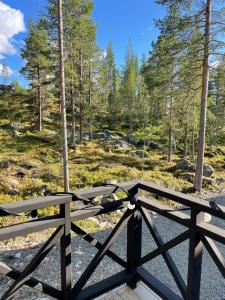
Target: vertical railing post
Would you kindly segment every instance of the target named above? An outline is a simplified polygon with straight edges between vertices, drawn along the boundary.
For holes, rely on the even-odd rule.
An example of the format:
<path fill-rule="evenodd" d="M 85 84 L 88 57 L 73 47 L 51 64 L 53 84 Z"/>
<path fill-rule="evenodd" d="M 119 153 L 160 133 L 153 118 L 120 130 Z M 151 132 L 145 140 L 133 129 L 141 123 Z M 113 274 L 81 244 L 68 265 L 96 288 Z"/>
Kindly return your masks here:
<path fill-rule="evenodd" d="M 128 265 L 127 270 L 128 272 L 133 274 L 134 275 L 132 279 L 132 280 L 127 283 L 132 289 L 136 288 L 137 281 L 137 267 L 139 262 L 141 258 L 142 240 L 142 218 L 141 214 L 138 209 L 137 211 L 136 208 L 136 204 L 133 209 L 134 209 L 134 212 L 131 218 L 128 223 L 127 228 L 127 263 Z M 137 197 L 138 193 L 138 188 L 134 188 L 130 191 L 130 195 L 134 197 Z"/>
<path fill-rule="evenodd" d="M 64 224 L 64 233 L 60 240 L 61 262 L 61 281 L 62 299 L 69 299 L 69 298 L 71 294 L 72 285 L 71 278 L 71 229 L 70 208 L 70 203 L 67 203 L 60 205 L 60 213 L 61 217 L 63 217 L 65 221 Z"/>
<path fill-rule="evenodd" d="M 204 213 L 197 211 L 194 209 L 191 210 L 191 227 L 190 225 L 191 233 L 189 245 L 189 253 L 188 272 L 187 289 L 187 293 L 186 300 L 199 300 L 200 298 L 201 277 L 202 265 L 203 243 L 202 243 L 200 235 L 196 232 L 196 227 L 197 223 L 202 222 L 204 219 Z"/>

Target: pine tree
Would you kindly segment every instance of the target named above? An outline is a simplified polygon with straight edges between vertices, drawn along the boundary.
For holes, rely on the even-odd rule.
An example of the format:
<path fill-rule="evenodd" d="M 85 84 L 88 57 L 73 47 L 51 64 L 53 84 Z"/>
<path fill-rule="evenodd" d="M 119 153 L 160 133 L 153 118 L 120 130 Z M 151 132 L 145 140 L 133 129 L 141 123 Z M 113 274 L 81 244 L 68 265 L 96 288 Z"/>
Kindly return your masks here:
<path fill-rule="evenodd" d="M 122 95 L 124 98 L 126 111 L 125 109 L 125 116 L 127 119 L 130 132 L 132 132 L 133 128 L 133 117 L 135 113 L 134 109 L 134 105 L 136 101 L 137 92 L 138 74 L 138 64 L 137 59 L 133 52 L 131 42 L 130 40 L 129 42 L 126 55 L 126 62 L 123 73 L 122 90 Z"/>
<path fill-rule="evenodd" d="M 36 113 L 38 116 L 38 120 L 37 122 L 39 131 L 43 130 L 43 117 L 44 99 L 46 95 L 46 86 L 49 82 L 49 78 L 51 62 L 50 51 L 51 49 L 49 40 L 48 33 L 43 27 L 41 21 L 35 24 L 33 22 L 30 18 L 29 29 L 29 33 L 25 41 L 25 48 L 21 52 L 22 57 L 26 62 L 25 66 L 21 69 L 21 73 L 31 82 L 31 100 L 34 94 L 35 108 Z"/>
<path fill-rule="evenodd" d="M 198 148 L 198 154 L 196 168 L 196 172 L 194 186 L 197 191 L 200 191 L 202 187 L 203 170 L 204 158 L 205 139 L 206 131 L 206 121 L 207 101 L 208 95 L 209 73 L 209 66 L 210 44 L 210 38 L 211 16 L 211 0 L 207 0 L 205 8 L 205 22 L 204 37 L 205 35 L 204 44 L 203 69 L 202 82 L 201 108 L 200 119 L 199 133 Z"/>
<path fill-rule="evenodd" d="M 92 13 L 94 6 L 92 0 L 65 0 L 65 12 L 64 16 L 65 20 L 65 38 L 66 52 L 70 59 L 70 68 L 74 74 L 73 79 L 73 84 L 69 86 L 74 89 L 77 96 L 77 104 L 79 113 L 80 143 L 83 143 L 83 137 L 85 117 L 84 115 L 90 101 L 90 63 L 95 55 L 96 48 L 95 44 L 96 36 L 96 29 L 92 19 Z"/>
<path fill-rule="evenodd" d="M 114 78 L 116 70 L 114 55 L 111 41 L 107 47 L 106 54 L 104 58 L 103 57 L 103 62 L 101 70 L 102 75 L 101 82 L 102 86 L 104 86 L 104 93 L 103 97 L 105 98 L 109 118 L 108 119 L 109 128 L 113 128 L 113 109 L 114 105 L 113 101 L 114 85 Z"/>
<path fill-rule="evenodd" d="M 172 31 L 176 33 L 177 38 L 184 41 L 184 52 L 188 44 L 191 39 L 193 43 L 193 37 L 198 29 L 200 33 L 200 39 L 196 39 L 195 46 L 196 51 L 201 55 L 202 70 L 201 79 L 202 77 L 201 90 L 201 100 L 199 129 L 198 148 L 198 155 L 196 167 L 196 173 L 194 187 L 196 190 L 200 191 L 202 184 L 203 169 L 206 128 L 206 117 L 208 93 L 209 75 L 209 67 L 210 55 L 214 54 L 214 58 L 218 53 L 219 49 L 224 48 L 224 42 L 220 39 L 220 35 L 224 27 L 224 20 L 221 13 L 223 10 L 219 4 L 218 6 L 217 1 L 209 0 L 203 0 L 197 7 L 195 1 L 187 0 L 176 1 L 170 0 L 159 0 L 156 2 L 168 6 L 170 10 L 175 4 L 180 13 L 179 27 L 175 22 L 175 26 L 168 26 Z M 196 57 L 193 56 L 193 61 L 199 62 L 199 55 Z"/>
<path fill-rule="evenodd" d="M 66 105 L 65 84 L 65 80 L 64 61 L 65 57 L 64 56 L 64 50 L 63 29 L 63 25 L 62 4 L 62 0 L 58 0 L 58 44 L 59 50 L 60 72 L 60 97 L 61 113 L 62 141 L 62 152 L 63 158 L 64 180 L 64 192 L 68 192 L 69 190 L 69 180 L 68 159 L 68 155 L 67 136 L 67 126 L 66 109 Z"/>

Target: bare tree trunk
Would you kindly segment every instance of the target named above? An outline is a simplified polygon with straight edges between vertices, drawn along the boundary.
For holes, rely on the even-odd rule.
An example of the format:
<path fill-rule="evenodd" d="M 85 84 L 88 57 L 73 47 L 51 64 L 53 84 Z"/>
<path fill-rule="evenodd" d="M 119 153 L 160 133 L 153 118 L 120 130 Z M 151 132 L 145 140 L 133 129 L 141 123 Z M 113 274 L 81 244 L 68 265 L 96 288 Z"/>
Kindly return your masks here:
<path fill-rule="evenodd" d="M 89 140 L 92 140 L 92 135 L 93 137 L 92 130 L 92 84 L 91 67 L 91 63 L 89 60 L 89 91 L 88 95 L 89 99 L 89 121 L 88 119 L 89 127 Z"/>
<path fill-rule="evenodd" d="M 38 99 L 39 111 L 38 118 L 39 116 L 38 125 L 38 130 L 41 132 L 43 128 L 42 123 L 42 118 L 43 120 L 42 113 L 42 98 L 41 83 L 41 79 L 40 68 L 38 64 L 38 73 L 37 71 L 38 75 Z"/>
<path fill-rule="evenodd" d="M 109 110 L 110 114 L 109 119 L 109 128 L 112 130 L 113 129 L 114 121 L 115 116 L 113 110 L 113 96 L 112 87 L 110 87 L 111 91 L 110 89 L 109 100 Z"/>
<path fill-rule="evenodd" d="M 83 143 L 83 73 L 82 58 L 83 60 L 82 55 L 82 50 L 80 50 L 80 75 L 79 73 L 80 77 L 80 103 L 79 107 L 80 111 L 80 143 Z"/>
<path fill-rule="evenodd" d="M 212 134 L 212 138 L 211 142 L 213 145 L 217 144 L 217 139 L 218 123 L 218 117 L 216 117 L 214 121 L 214 126 Z M 219 84 L 220 83 L 216 82 L 216 106 L 215 110 L 218 112 L 220 108 L 219 107 Z"/>
<path fill-rule="evenodd" d="M 170 102 L 170 116 L 169 133 L 169 143 L 168 158 L 168 162 L 171 162 L 172 161 L 173 147 L 173 131 L 172 127 L 173 123 L 173 99 L 171 95 Z"/>
<path fill-rule="evenodd" d="M 132 112 L 133 101 L 132 96 L 129 96 L 128 103 L 128 115 L 129 113 L 128 117 L 129 123 L 129 127 L 130 133 L 132 133 L 133 127 Z"/>
<path fill-rule="evenodd" d="M 192 133 L 192 160 L 194 164 L 195 162 L 195 129 L 193 124 Z"/>
<path fill-rule="evenodd" d="M 76 121 L 75 110 L 74 95 L 73 88 L 72 86 L 71 95 L 71 109 L 72 125 L 72 141 L 71 141 L 73 149 L 74 148 L 76 148 Z"/>
<path fill-rule="evenodd" d="M 206 122 L 207 100 L 208 94 L 209 72 L 209 66 L 210 36 L 211 14 L 211 0 L 207 0 L 206 10 L 205 31 L 204 55 L 203 67 L 202 86 L 201 106 L 200 119 L 199 133 L 198 146 L 198 153 L 195 178 L 194 185 L 194 187 L 196 191 L 200 191 L 202 187 L 203 168 L 204 160 L 205 137 L 206 127 Z"/>
<path fill-rule="evenodd" d="M 188 154 L 188 125 L 186 122 L 185 126 L 185 130 L 184 143 L 184 157 L 186 158 Z"/>
<path fill-rule="evenodd" d="M 66 106 L 65 85 L 65 81 L 64 60 L 64 52 L 63 31 L 63 26 L 62 5 L 62 0 L 58 0 L 58 38 L 59 50 L 60 72 L 60 91 L 61 115 L 62 137 L 62 152 L 63 158 L 64 180 L 64 191 L 67 192 L 69 191 L 69 180 L 68 161 L 68 155 L 67 134 L 67 127 L 66 110 Z"/>

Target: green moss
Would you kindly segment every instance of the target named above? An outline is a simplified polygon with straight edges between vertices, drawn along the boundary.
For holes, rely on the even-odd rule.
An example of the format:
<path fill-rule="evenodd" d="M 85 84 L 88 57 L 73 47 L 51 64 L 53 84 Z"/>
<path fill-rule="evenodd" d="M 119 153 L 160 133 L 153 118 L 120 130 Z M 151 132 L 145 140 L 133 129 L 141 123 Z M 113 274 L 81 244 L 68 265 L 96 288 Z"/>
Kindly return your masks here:
<path fill-rule="evenodd" d="M 63 191 L 63 175 L 61 155 L 59 147 L 60 144 L 55 133 L 47 130 L 42 133 L 34 133 L 26 132 L 13 140 L 3 127 L 8 126 L 6 120 L 0 120 L 0 135 L 2 143 L 0 145 L 0 164 L 6 160 L 10 163 L 10 167 L 1 168 L 0 181 L 0 203 L 12 202 L 24 199 L 30 199 L 42 195 L 43 188 L 46 184 L 51 191 Z M 81 188 L 99 185 L 110 179 L 115 179 L 119 182 L 134 180 L 143 180 L 151 182 L 181 191 L 185 191 L 192 187 L 192 183 L 190 178 L 180 176 L 165 171 L 170 167 L 181 157 L 174 156 L 174 163 L 168 163 L 165 159 L 165 154 L 155 151 L 148 151 L 145 158 L 135 157 L 130 155 L 130 149 L 124 153 L 118 153 L 114 151 L 113 147 L 103 142 L 86 142 L 82 145 L 78 145 L 76 150 L 70 148 L 69 157 L 70 186 L 73 191 Z M 225 147 L 220 147 L 212 150 L 213 155 L 208 155 L 204 161 L 213 166 L 215 170 L 214 178 L 225 177 Z M 8 195 L 8 190 L 11 188 L 18 188 L 19 195 L 13 197 Z M 41 211 L 41 215 L 56 213 L 55 207 Z M 22 180 L 14 175 L 19 171 L 25 172 L 25 176 Z M 84 228 L 88 227 L 95 228 L 95 224 L 84 223 Z M 225 186 L 223 182 L 220 187 Z"/>

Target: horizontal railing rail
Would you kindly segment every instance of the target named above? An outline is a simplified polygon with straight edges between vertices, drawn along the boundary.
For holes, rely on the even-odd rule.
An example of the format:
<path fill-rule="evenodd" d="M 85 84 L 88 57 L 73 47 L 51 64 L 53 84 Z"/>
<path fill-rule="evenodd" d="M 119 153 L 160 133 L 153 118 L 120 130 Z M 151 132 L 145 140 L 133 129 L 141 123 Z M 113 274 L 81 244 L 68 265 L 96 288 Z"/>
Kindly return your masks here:
<path fill-rule="evenodd" d="M 225 207 L 221 206 L 217 209 L 212 209 L 209 202 L 143 181 L 134 181 L 118 184 L 122 191 L 126 190 L 127 194 L 123 199 L 100 205 L 92 205 L 84 206 L 80 209 L 74 209 L 72 195 L 58 195 L 7 204 L 0 206 L 0 217 L 24 214 L 53 206 L 60 207 L 57 214 L 25 221 L 21 223 L 0 228 L 0 241 L 6 240 L 31 233 L 41 231 L 46 229 L 55 228 L 51 235 L 23 271 L 16 270 L 0 261 L 0 274 L 10 278 L 14 281 L 4 294 L 1 299 L 11 299 L 22 286 L 26 285 L 57 299 L 93 299 L 125 283 L 132 288 L 136 287 L 137 282 L 141 280 L 151 289 L 163 299 L 176 299 L 195 300 L 200 299 L 201 274 L 203 247 L 207 250 L 221 274 L 225 278 L 225 261 L 214 241 L 225 244 L 225 229 L 206 221 L 205 212 L 224 221 L 225 217 Z M 77 225 L 76 221 L 116 211 L 123 208 L 125 211 L 118 223 L 103 243 L 100 242 Z M 71 233 L 72 231 L 98 250 L 98 251 L 86 269 L 74 285 L 72 283 L 72 270 L 71 265 L 73 254 L 71 247 Z M 61 278 L 61 288 L 57 289 L 33 277 L 33 273 L 59 240 L 60 244 Z M 162 256 L 179 290 L 179 295 L 144 269 L 143 265 L 159 256 Z M 109 257 L 123 268 L 121 272 L 85 288 L 87 282 L 105 256 Z M 150 212 L 154 212 L 168 219 L 184 226 L 184 231 L 176 236 L 171 240 L 165 242 L 160 235 Z M 188 272 L 187 280 L 184 279 L 169 252 L 172 248 L 185 241 L 189 241 Z M 101 186 L 77 191 L 76 195 L 81 198 L 92 199 L 98 196 L 109 194 L 116 189 L 112 186 Z M 120 234 L 127 227 L 127 256 L 126 261 L 110 249 Z M 156 249 L 142 256 L 142 223 L 145 223 L 157 246 Z M 154 198 L 156 196 L 171 200 L 182 206 L 175 208 L 164 205 Z"/>

